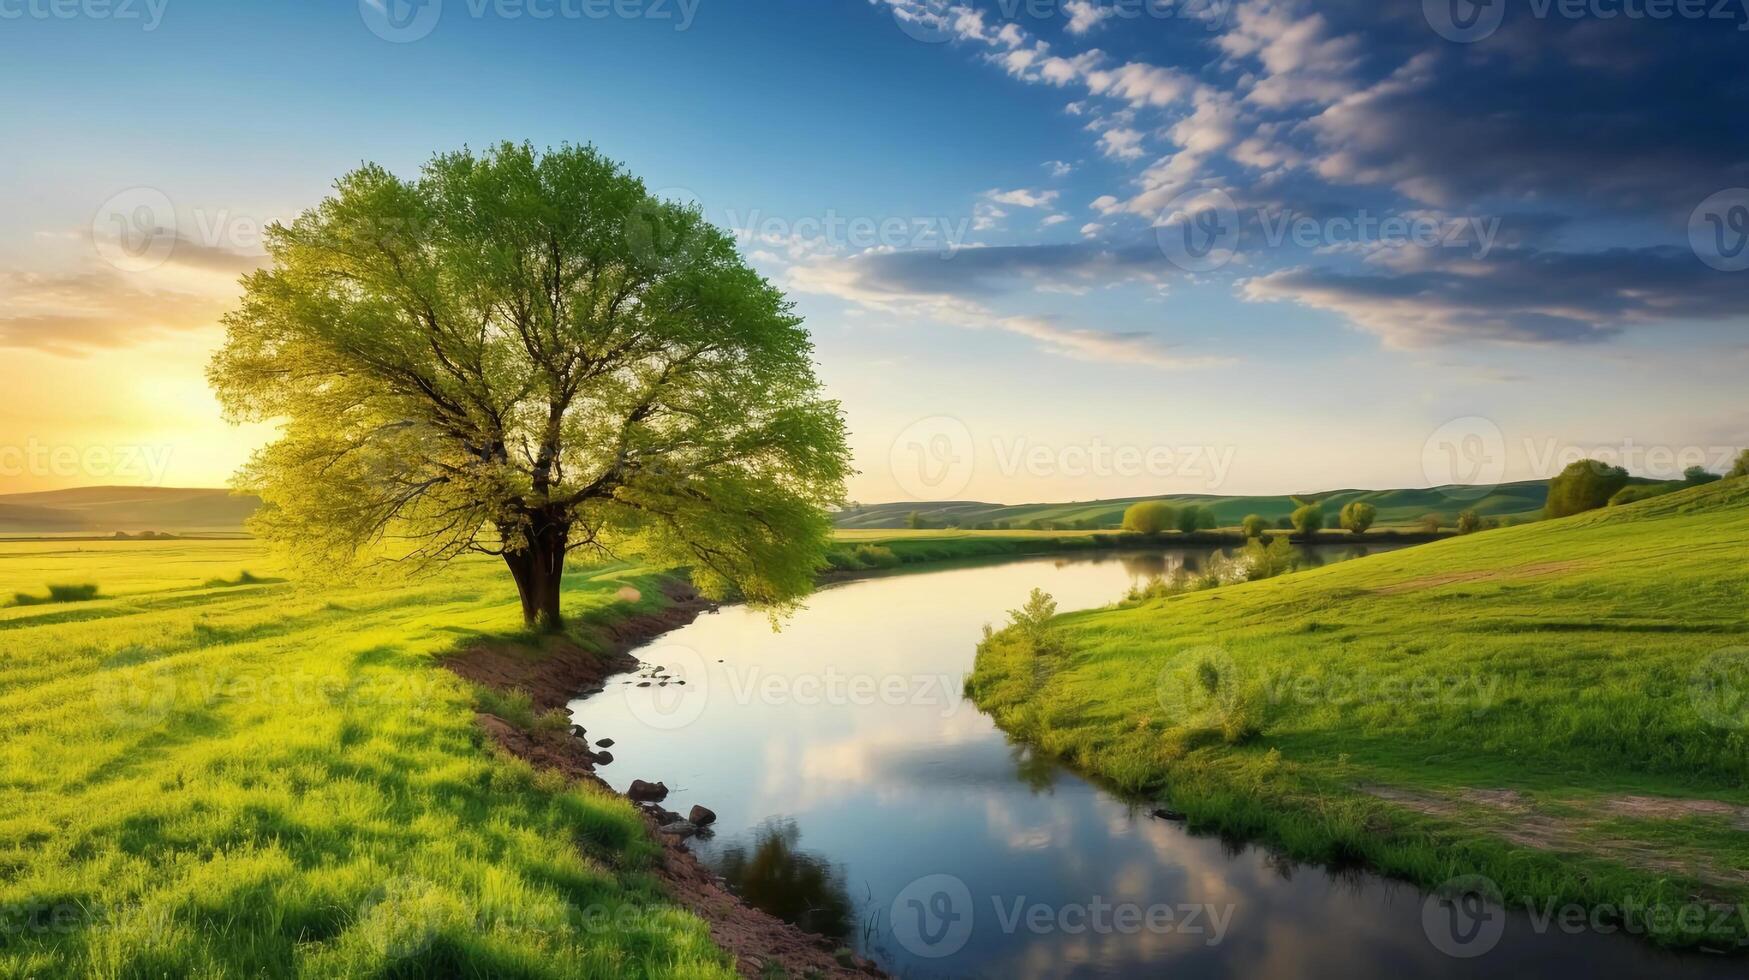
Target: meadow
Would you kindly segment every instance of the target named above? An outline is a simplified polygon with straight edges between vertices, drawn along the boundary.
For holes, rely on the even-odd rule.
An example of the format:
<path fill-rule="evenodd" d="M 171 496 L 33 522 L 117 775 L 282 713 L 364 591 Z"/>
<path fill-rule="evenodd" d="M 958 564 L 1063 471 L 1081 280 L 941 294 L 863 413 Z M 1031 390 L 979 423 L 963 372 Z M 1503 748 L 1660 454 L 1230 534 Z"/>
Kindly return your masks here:
<path fill-rule="evenodd" d="M 476 708 L 503 706 L 439 666 L 440 656 L 476 639 L 517 636 L 523 619 L 500 562 L 466 560 L 432 576 L 341 588 L 289 582 L 260 545 L 250 541 L 0 543 L 0 595 L 46 595 L 49 585 L 97 585 L 95 600 L 18 606 L 0 597 L 0 867 L 0 976 L 185 977 L 262 976 L 732 977 L 736 970 L 700 920 L 665 897 L 651 871 L 660 851 L 629 803 L 605 791 L 539 772 L 493 748 L 475 721 Z M 581 569 L 566 582 L 566 606 L 580 632 L 660 602 L 655 573 L 623 564 Z"/>
<path fill-rule="evenodd" d="M 1490 531 L 1272 579 L 1110 606 L 999 632 L 983 643 L 968 691 L 1006 730 L 1141 798 L 1163 800 L 1200 828 L 1268 840 L 1296 857 L 1339 864 L 1361 862 L 1431 887 L 1472 872 L 1492 878 L 1507 901 L 1572 901 L 1619 916 L 1625 926 L 1671 944 L 1729 947 L 1743 941 L 1749 885 L 1749 693 L 1749 481 L 1739 479 L 1572 518 Z"/>

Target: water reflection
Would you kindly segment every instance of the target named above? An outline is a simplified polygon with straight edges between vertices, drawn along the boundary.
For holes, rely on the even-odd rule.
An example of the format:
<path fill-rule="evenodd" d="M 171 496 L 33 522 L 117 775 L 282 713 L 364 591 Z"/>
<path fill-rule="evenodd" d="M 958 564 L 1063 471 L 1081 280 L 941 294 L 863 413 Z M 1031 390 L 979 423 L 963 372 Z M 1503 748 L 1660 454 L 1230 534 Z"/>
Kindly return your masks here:
<path fill-rule="evenodd" d="M 842 871 L 826 860 L 799 848 L 801 832 L 793 820 L 779 819 L 758 826 L 751 832 L 751 843 L 731 842 L 722 848 L 713 864 L 734 890 L 752 904 L 816 934 L 840 940 L 850 936 L 854 922 L 854 907 L 844 883 Z"/>
<path fill-rule="evenodd" d="M 643 688 L 621 683 L 572 707 L 593 738 L 614 737 L 616 761 L 602 775 L 622 789 L 634 778 L 666 781 L 672 809 L 701 803 L 718 812 L 717 837 L 690 845 L 752 902 L 860 949 L 900 975 L 1026 977 L 1161 975 L 1184 977 L 1464 977 L 1489 972 L 1602 976 L 1738 976 L 1740 963 L 1670 957 L 1628 937 L 1535 932 L 1524 914 L 1510 918 L 1496 949 L 1474 960 L 1451 958 L 1433 945 L 1424 926 L 1425 897 L 1415 889 L 1368 876 L 1293 865 L 1263 849 L 1189 834 L 1007 739 L 960 692 L 980 630 L 1041 586 L 1067 611 L 1110 604 L 1140 581 L 1209 559 L 1212 548 L 1043 559 L 856 581 L 821 592 L 777 634 L 759 614 L 731 607 L 668 635 L 639 655 L 688 679 L 686 687 Z M 1157 915 L 1152 927 L 1116 928 L 1108 910 L 1120 906 Z M 1086 915 L 1106 915 L 1107 929 L 1087 929 Z M 1352 552 L 1346 547 L 1322 549 L 1327 562 Z"/>

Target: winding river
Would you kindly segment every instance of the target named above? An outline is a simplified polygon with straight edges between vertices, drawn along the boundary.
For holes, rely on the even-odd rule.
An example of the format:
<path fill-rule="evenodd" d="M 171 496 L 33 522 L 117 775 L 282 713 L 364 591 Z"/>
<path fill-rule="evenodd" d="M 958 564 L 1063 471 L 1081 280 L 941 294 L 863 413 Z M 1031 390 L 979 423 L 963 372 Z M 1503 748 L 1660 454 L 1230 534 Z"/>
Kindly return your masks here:
<path fill-rule="evenodd" d="M 1742 961 L 1668 954 L 1635 937 L 1575 927 L 1524 911 L 1466 910 L 1382 877 L 1290 863 L 1262 848 L 1194 835 L 1010 740 L 960 692 L 983 624 L 1000 622 L 1036 586 L 1053 593 L 1062 611 L 1108 605 L 1134 584 L 1207 553 L 1155 551 L 1027 560 L 908 573 L 850 582 L 824 590 L 776 633 L 766 617 L 741 607 L 725 607 L 637 652 L 647 668 L 570 707 L 593 741 L 611 737 L 616 760 L 602 775 L 623 791 L 635 777 L 668 784 L 670 810 L 705 804 L 719 815 L 712 834 L 690 845 L 747 900 L 869 955 L 896 975 L 1015 977 L 1442 977 L 1504 975 L 1742 977 Z M 1325 561 L 1353 557 L 1355 549 L 1322 549 Z"/>

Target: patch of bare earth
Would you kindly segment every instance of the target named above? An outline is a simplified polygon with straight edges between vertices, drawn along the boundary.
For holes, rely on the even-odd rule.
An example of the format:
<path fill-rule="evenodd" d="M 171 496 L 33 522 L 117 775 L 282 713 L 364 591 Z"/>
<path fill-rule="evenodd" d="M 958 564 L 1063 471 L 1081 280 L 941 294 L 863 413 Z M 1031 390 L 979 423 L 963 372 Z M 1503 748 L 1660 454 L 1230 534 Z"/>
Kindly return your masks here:
<path fill-rule="evenodd" d="M 1373 594 L 1388 595 L 1406 593 L 1449 585 L 1506 579 L 1526 578 L 1557 574 L 1584 567 L 1586 563 L 1575 561 L 1545 563 L 1508 568 L 1478 570 L 1466 572 L 1455 572 L 1423 577 L 1370 590 Z"/>
<path fill-rule="evenodd" d="M 671 604 L 658 612 L 631 616 L 601 630 L 603 649 L 594 652 L 565 640 L 551 640 L 543 651 L 535 652 L 509 644 L 479 643 L 446 660 L 445 666 L 465 679 L 503 691 L 522 690 L 528 694 L 538 712 L 563 707 L 583 692 L 599 688 L 613 675 L 637 669 L 639 664 L 629 651 L 690 622 L 713 605 L 682 585 L 666 589 Z M 670 896 L 708 924 L 713 940 L 735 957 L 737 970 L 745 977 L 763 977 L 775 966 L 791 976 L 882 977 L 887 975 L 871 962 L 859 957 L 846 964 L 834 957 L 834 944 L 743 902 L 676 837 L 657 833 L 656 817 L 641 807 L 651 837 L 662 845 L 662 860 L 656 872 Z M 607 792 L 614 792 L 594 771 L 609 757 L 593 750 L 586 738 L 565 730 L 527 732 L 494 715 L 479 714 L 476 721 L 502 750 L 539 768 L 557 771 Z"/>
<path fill-rule="evenodd" d="M 1394 787 L 1363 785 L 1360 791 L 1426 816 L 1473 824 L 1478 816 L 1489 817 L 1484 828 L 1517 845 L 1553 852 L 1593 854 L 1646 870 L 1692 878 L 1708 884 L 1736 890 L 1749 884 L 1749 870 L 1719 866 L 1707 860 L 1683 860 L 1645 842 L 1603 837 L 1596 828 L 1601 820 L 1612 817 L 1673 820 L 1701 816 L 1728 816 L 1738 829 L 1749 829 L 1749 809 L 1718 801 L 1636 796 L 1605 797 L 1586 812 L 1569 816 L 1538 812 L 1528 797 L 1515 790 L 1467 788 L 1448 794 L 1434 794 Z"/>

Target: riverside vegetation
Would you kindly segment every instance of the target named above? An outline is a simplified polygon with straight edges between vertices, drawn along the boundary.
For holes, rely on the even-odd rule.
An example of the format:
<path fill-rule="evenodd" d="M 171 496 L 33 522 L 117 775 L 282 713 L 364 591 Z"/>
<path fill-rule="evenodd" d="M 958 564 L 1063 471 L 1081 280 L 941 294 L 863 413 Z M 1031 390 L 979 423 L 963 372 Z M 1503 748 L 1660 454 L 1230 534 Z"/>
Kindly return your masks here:
<path fill-rule="evenodd" d="M 1051 619 L 1046 643 L 1029 615 L 984 640 L 967 692 L 1008 731 L 1141 798 L 1167 798 L 1199 827 L 1266 839 L 1297 858 L 1366 864 L 1430 887 L 1469 873 L 1489 876 L 1509 901 L 1569 901 L 1608 911 L 1662 943 L 1719 947 L 1743 941 L 1749 886 L 1749 610 L 1742 599 L 1749 588 L 1749 480 L 1732 479 L 1560 520 L 1490 531 L 1301 573 L 1213 588 L 1147 590 L 1116 606 Z"/>

